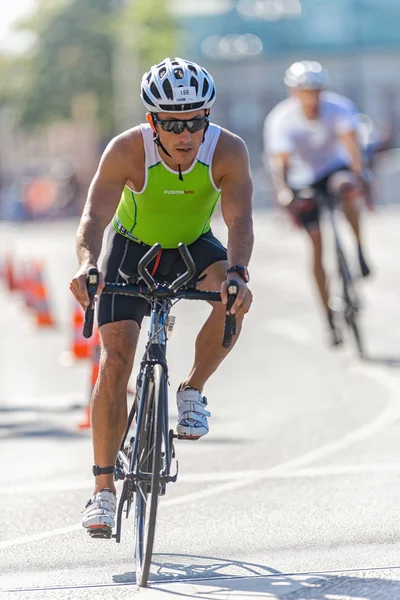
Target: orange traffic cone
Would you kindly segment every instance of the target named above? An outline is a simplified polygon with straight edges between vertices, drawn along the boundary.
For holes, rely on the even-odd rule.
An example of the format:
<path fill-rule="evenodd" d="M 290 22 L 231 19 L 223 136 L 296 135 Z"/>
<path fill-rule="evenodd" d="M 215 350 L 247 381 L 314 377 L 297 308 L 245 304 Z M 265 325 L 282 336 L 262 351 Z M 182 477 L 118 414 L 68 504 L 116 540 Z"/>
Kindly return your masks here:
<path fill-rule="evenodd" d="M 100 338 L 98 330 L 96 330 L 95 335 L 94 342 L 92 347 L 91 368 L 90 388 L 89 401 L 87 407 L 85 408 L 85 412 L 83 420 L 78 423 L 78 429 L 86 429 L 90 428 L 91 424 L 90 419 L 90 401 L 99 373 L 100 364 L 101 346 Z"/>
<path fill-rule="evenodd" d="M 33 268 L 31 261 L 26 261 L 21 267 L 22 271 L 22 275 L 20 281 L 20 288 L 26 308 L 31 309 L 35 307 L 34 289 Z"/>
<path fill-rule="evenodd" d="M 48 300 L 48 296 L 46 287 L 44 283 L 43 272 L 43 263 L 40 261 L 34 261 L 33 265 L 34 279 L 32 283 L 33 301 L 34 305 L 35 317 L 34 315 L 36 325 L 40 327 L 55 327 L 55 321 L 50 311 Z"/>
<path fill-rule="evenodd" d="M 11 255 L 10 254 L 5 258 L 4 275 L 5 281 L 7 288 L 10 292 L 14 291 L 18 289 L 17 280 L 14 267 L 14 263 Z"/>
<path fill-rule="evenodd" d="M 75 300 L 73 315 L 72 317 L 73 337 L 71 350 L 72 356 L 75 360 L 87 359 L 91 357 L 94 343 L 93 339 L 88 339 L 83 336 L 84 312 L 79 302 Z"/>

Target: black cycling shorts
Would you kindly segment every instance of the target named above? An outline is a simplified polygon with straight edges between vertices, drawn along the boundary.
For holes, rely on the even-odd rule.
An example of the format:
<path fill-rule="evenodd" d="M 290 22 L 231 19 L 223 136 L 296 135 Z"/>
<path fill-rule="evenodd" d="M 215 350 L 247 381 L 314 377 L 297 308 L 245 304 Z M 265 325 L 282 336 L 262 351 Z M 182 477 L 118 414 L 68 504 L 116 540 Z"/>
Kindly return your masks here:
<path fill-rule="evenodd" d="M 338 167 L 331 171 L 326 175 L 311 185 L 301 189 L 292 189 L 294 195 L 294 199 L 292 205 L 296 218 L 300 224 L 307 228 L 318 228 L 320 220 L 320 205 L 316 198 L 329 194 L 328 189 L 329 180 L 331 176 L 340 171 L 351 171 L 347 165 Z M 314 192 L 316 199 L 315 201 L 306 202 L 304 199 L 307 195 L 306 190 L 311 188 Z"/>
<path fill-rule="evenodd" d="M 137 276 L 137 266 L 139 261 L 151 247 L 144 244 L 131 241 L 115 231 L 111 231 L 107 244 L 106 252 L 102 266 L 106 282 L 119 283 L 124 281 L 118 272 L 119 268 L 126 274 L 133 277 Z M 144 316 L 149 315 L 149 304 L 145 299 L 120 295 L 102 294 L 99 299 L 98 314 L 98 327 L 107 323 L 125 320 L 135 320 L 140 326 Z M 214 236 L 210 230 L 188 246 L 188 248 L 196 266 L 196 280 L 208 266 L 216 262 L 227 260 L 227 252 L 224 246 Z M 157 268 L 153 276 L 156 281 L 171 283 L 178 275 L 187 271 L 178 249 L 163 249 Z M 147 268 L 151 274 L 155 263 L 156 258 Z"/>

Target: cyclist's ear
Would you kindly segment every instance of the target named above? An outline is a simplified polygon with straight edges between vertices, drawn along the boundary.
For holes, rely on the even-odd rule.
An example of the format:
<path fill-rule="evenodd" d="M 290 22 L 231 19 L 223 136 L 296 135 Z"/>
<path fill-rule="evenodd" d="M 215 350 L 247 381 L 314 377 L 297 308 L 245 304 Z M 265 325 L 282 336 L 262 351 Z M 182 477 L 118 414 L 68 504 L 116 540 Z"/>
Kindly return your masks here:
<path fill-rule="evenodd" d="M 146 114 L 146 119 L 147 121 L 150 125 L 152 129 L 156 134 L 157 132 L 157 130 L 154 122 L 152 113 L 148 112 Z"/>

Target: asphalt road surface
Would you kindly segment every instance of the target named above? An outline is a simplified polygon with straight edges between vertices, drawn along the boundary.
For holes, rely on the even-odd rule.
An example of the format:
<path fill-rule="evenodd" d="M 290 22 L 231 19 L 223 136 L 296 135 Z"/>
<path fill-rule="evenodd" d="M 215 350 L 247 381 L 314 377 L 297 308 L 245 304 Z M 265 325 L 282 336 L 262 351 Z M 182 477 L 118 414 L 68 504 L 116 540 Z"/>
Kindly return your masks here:
<path fill-rule="evenodd" d="M 80 525 L 80 513 L 92 491 L 90 434 L 77 428 L 89 398 L 90 364 L 86 361 L 66 368 L 62 359 L 71 342 L 71 299 L 67 281 L 75 272 L 74 237 L 76 222 L 0 227 L 0 258 L 11 252 L 17 269 L 32 257 L 43 258 L 50 303 L 58 328 L 43 331 L 35 328 L 18 294 L 11 294 L 0 283 L 0 457 L 2 466 L 0 556 L 0 583 L 3 598 L 39 599 L 146 598 L 380 600 L 400 598 L 400 387 L 399 248 L 400 210 L 391 207 L 365 219 L 366 248 L 375 275 L 361 284 L 363 303 L 362 325 L 369 359 L 357 359 L 351 338 L 339 349 L 329 349 L 319 307 L 309 276 L 308 249 L 304 235 L 289 228 L 271 214 L 257 213 L 255 220 L 256 246 L 251 265 L 251 285 L 255 298 L 237 346 L 205 389 L 212 415 L 209 435 L 198 443 L 179 442 L 176 448 L 181 470 L 177 484 L 170 484 L 160 503 L 150 588 L 140 591 L 135 586 L 133 520 L 123 522 L 122 542 L 89 539 Z M 174 311 L 177 321 L 169 347 L 171 421 L 176 422 L 174 391 L 191 366 L 194 338 L 209 309 L 199 303 L 181 303 Z M 334 276 L 330 238 L 327 230 L 326 261 Z M 344 226 L 351 264 L 356 267 L 354 248 Z M 218 220 L 213 230 L 224 239 L 223 226 Z"/>

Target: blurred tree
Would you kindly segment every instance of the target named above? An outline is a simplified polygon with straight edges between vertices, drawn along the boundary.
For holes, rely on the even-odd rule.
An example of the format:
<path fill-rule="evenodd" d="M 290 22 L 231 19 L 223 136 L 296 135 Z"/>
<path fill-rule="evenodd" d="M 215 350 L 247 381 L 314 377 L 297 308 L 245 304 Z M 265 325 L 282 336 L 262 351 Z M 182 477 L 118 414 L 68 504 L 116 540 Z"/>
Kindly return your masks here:
<path fill-rule="evenodd" d="M 0 53 L 0 108 L 7 106 L 15 106 L 19 99 L 26 90 L 26 69 L 25 60 L 22 58 Z"/>
<path fill-rule="evenodd" d="M 32 17 L 21 25 L 21 29 L 27 29 L 35 34 L 37 42 L 32 54 L 26 57 L 29 74 L 21 109 L 21 125 L 30 127 L 56 119 L 69 117 L 75 96 L 91 93 L 97 97 L 99 125 L 102 135 L 107 136 L 113 131 L 112 94 L 112 41 L 104 23 L 113 16 L 113 0 L 74 0 L 70 2 L 41 0 Z"/>
<path fill-rule="evenodd" d="M 123 6 L 117 24 L 118 30 L 122 35 L 127 53 L 135 54 L 135 58 L 138 62 L 141 71 L 145 71 L 152 65 L 158 63 L 167 56 L 172 55 L 180 45 L 180 30 L 175 19 L 169 9 L 170 2 L 166 0 L 123 0 Z"/>
<path fill-rule="evenodd" d="M 10 102 L 19 110 L 21 126 L 29 128 L 44 124 L 56 119 L 68 119 L 79 98 L 94 97 L 97 105 L 97 119 L 103 139 L 109 139 L 115 132 L 115 96 L 124 94 L 123 78 L 138 77 L 141 72 L 171 53 L 177 45 L 177 29 L 168 8 L 169 0 L 38 0 L 35 9 L 31 17 L 20 24 L 19 29 L 30 33 L 36 41 L 32 50 L 21 57 L 6 58 L 0 57 L 0 81 L 7 82 L 7 86 L 0 84 L 0 104 Z M 115 56 L 121 52 L 121 46 L 125 57 L 125 67 L 121 77 L 115 78 Z M 128 72 L 130 61 L 136 64 L 136 71 Z"/>

